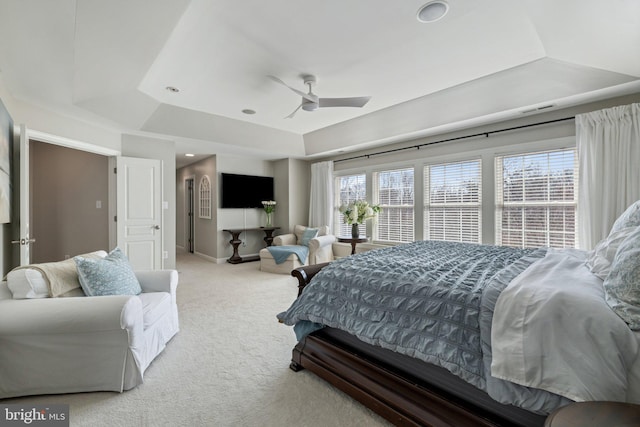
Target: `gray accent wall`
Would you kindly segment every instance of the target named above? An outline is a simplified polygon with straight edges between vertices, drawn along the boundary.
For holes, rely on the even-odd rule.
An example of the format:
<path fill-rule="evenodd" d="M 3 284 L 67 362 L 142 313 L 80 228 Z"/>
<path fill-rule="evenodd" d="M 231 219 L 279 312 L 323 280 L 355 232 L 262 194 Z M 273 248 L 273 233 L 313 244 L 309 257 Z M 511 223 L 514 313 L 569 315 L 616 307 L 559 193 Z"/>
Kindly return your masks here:
<path fill-rule="evenodd" d="M 31 237 L 37 240 L 31 247 L 31 262 L 36 263 L 57 261 L 80 254 L 98 250 L 109 250 L 108 222 L 109 203 L 108 190 L 108 157 L 32 140 L 30 144 L 31 225 Z"/>

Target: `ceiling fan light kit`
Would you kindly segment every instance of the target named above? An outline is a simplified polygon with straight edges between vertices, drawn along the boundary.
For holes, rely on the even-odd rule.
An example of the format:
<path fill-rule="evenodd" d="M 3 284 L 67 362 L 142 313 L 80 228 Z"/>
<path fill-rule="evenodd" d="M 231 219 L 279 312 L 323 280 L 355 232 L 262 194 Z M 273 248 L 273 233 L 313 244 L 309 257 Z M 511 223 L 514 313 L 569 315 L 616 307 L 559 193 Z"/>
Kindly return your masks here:
<path fill-rule="evenodd" d="M 361 108 L 370 100 L 371 96 L 359 97 L 329 98 L 320 98 L 316 95 L 312 91 L 317 81 L 316 77 L 312 75 L 302 75 L 303 82 L 308 88 L 308 93 L 305 93 L 284 83 L 281 79 L 270 75 L 269 78 L 274 81 L 288 88 L 302 97 L 301 104 L 290 114 L 285 118 L 292 118 L 300 108 L 306 111 L 314 111 L 319 108 L 336 107 L 352 107 Z"/>

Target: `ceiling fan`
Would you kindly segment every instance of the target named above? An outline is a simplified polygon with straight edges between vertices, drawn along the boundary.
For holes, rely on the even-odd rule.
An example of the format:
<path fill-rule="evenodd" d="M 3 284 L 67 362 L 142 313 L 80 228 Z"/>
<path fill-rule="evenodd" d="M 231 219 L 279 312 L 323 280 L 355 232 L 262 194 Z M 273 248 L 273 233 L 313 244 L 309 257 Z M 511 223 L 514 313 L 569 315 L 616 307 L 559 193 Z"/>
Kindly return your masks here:
<path fill-rule="evenodd" d="M 274 76 L 269 75 L 268 77 L 274 81 L 288 88 L 302 97 L 302 103 L 290 114 L 285 118 L 293 118 L 297 111 L 301 108 L 306 111 L 314 111 L 319 108 L 334 107 L 362 107 L 370 100 L 371 96 L 359 97 L 327 98 L 320 98 L 312 92 L 312 88 L 316 83 L 316 77 L 312 75 L 304 75 L 302 76 L 304 84 L 308 86 L 308 94 L 290 86 L 285 83 L 280 79 Z"/>

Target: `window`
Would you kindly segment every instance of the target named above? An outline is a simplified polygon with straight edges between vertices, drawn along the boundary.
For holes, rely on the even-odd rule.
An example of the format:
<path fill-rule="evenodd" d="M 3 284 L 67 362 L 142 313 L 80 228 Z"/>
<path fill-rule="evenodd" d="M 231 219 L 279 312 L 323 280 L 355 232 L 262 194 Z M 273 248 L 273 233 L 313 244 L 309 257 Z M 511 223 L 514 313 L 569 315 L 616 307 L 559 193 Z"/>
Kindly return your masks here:
<path fill-rule="evenodd" d="M 398 242 L 410 242 L 414 240 L 414 172 L 413 168 L 377 172 L 376 179 L 375 203 L 379 204 L 383 211 L 378 216 L 376 239 L 381 241 Z"/>
<path fill-rule="evenodd" d="M 575 149 L 532 153 L 514 156 L 496 157 L 496 243 L 508 246 L 523 247 L 533 247 L 546 246 L 562 248 L 576 246 L 576 235 L 575 231 L 577 198 L 577 158 Z"/>
<path fill-rule="evenodd" d="M 366 199 L 366 178 L 365 174 L 358 174 L 360 175 L 341 176 L 336 178 L 336 186 L 339 190 L 337 197 L 337 202 L 335 206 L 334 222 L 337 236 L 351 236 L 351 226 L 344 223 L 343 216 L 339 211 L 339 207 L 359 199 Z"/>
<path fill-rule="evenodd" d="M 209 178 L 206 174 L 201 179 L 199 186 L 199 217 L 206 219 L 211 219 L 211 186 Z"/>
<path fill-rule="evenodd" d="M 424 211 L 424 238 L 430 240 L 442 240 L 477 243 L 481 243 L 481 160 L 432 165 L 424 167 L 424 198 L 425 202 Z"/>

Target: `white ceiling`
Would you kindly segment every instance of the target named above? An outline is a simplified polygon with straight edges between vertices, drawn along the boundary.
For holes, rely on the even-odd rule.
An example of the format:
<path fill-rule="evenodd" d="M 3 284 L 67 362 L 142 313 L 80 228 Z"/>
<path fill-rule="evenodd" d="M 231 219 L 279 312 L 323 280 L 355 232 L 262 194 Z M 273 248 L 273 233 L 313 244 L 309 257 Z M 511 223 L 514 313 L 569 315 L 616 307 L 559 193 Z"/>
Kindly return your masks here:
<path fill-rule="evenodd" d="M 547 0 L 448 0 L 450 11 L 442 20 L 428 24 L 417 22 L 416 11 L 428 0 L 217 0 L 1 0 L 0 5 L 0 73 L 12 96 L 67 114 L 108 125 L 125 132 L 166 137 L 176 140 L 179 166 L 186 163 L 183 153 L 209 154 L 224 153 L 271 158 L 320 156 L 516 116 L 527 110 L 552 103 L 557 108 L 613 95 L 640 92 L 640 0 Z M 308 112 L 300 110 L 293 119 L 284 118 L 300 104 L 300 96 L 267 78 L 270 74 L 303 91 L 302 74 L 315 74 L 319 80 L 313 92 L 322 97 L 373 96 L 365 108 L 331 108 Z M 167 85 L 181 89 L 177 94 L 166 90 Z M 242 109 L 255 109 L 256 115 L 245 115 Z"/>

